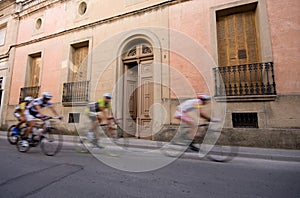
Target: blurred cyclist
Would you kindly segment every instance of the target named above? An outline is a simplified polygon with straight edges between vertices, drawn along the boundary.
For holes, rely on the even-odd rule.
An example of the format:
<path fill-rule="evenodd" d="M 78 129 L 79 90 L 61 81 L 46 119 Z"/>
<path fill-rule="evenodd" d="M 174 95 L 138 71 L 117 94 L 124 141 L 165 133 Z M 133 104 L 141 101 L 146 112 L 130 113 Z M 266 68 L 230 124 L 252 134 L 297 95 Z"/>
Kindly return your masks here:
<path fill-rule="evenodd" d="M 33 127 L 35 124 L 37 118 L 43 120 L 47 118 L 47 116 L 43 115 L 41 111 L 41 109 L 45 107 L 49 107 L 54 114 L 62 119 L 63 117 L 59 115 L 53 106 L 53 105 L 50 101 L 52 97 L 51 93 L 45 92 L 42 95 L 42 97 L 34 99 L 28 106 L 27 110 L 25 111 L 28 127 L 23 137 L 22 138 L 26 140 L 28 140 L 28 136 L 31 132 Z"/>
<path fill-rule="evenodd" d="M 177 106 L 175 114 L 175 118 L 188 125 L 190 128 L 188 135 L 188 138 L 192 141 L 190 145 L 189 146 L 190 149 L 194 151 L 200 151 L 198 150 L 200 149 L 193 145 L 194 133 L 193 133 L 196 129 L 197 126 L 194 119 L 186 113 L 193 111 L 194 110 L 198 110 L 199 112 L 199 117 L 201 117 L 205 119 L 210 122 L 216 122 L 220 121 L 219 119 L 215 118 L 211 118 L 201 111 L 200 112 L 200 108 L 207 104 L 211 99 L 211 97 L 205 94 L 197 94 L 197 98 L 184 101 L 184 102 Z"/>
<path fill-rule="evenodd" d="M 92 123 L 92 125 L 88 134 L 88 138 L 92 141 L 93 144 L 99 147 L 101 147 L 98 143 L 99 136 L 97 132 L 97 128 L 99 124 L 99 123 L 106 122 L 109 126 L 111 125 L 112 121 L 111 117 L 112 113 L 111 108 L 111 103 L 112 95 L 109 93 L 105 93 L 102 99 L 101 99 L 96 102 L 92 102 L 88 104 L 88 114 L 90 119 Z M 109 132 L 112 133 L 112 131 L 111 127 L 109 127 Z"/>
<path fill-rule="evenodd" d="M 19 128 L 22 124 L 26 122 L 25 109 L 26 111 L 27 106 L 33 99 L 32 97 L 28 96 L 24 98 L 24 101 L 23 101 L 15 108 L 14 115 L 18 120 L 19 121 L 15 128 L 13 130 L 14 133 L 18 134 L 19 132 Z"/>

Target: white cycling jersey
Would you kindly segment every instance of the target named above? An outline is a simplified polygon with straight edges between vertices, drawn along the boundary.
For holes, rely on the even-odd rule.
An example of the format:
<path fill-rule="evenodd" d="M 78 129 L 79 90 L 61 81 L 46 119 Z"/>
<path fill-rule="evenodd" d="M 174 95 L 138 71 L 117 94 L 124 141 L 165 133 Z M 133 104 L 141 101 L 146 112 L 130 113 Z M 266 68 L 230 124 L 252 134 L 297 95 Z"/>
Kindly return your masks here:
<path fill-rule="evenodd" d="M 191 100 L 187 100 L 182 103 L 178 106 L 177 107 L 177 111 L 184 112 L 189 112 L 195 109 L 199 109 L 203 104 L 202 100 L 200 99 L 189 99 Z"/>
<path fill-rule="evenodd" d="M 36 116 L 38 113 L 37 108 L 36 110 L 35 105 L 39 105 L 41 108 L 53 106 L 51 102 L 44 102 L 42 97 L 40 98 L 34 99 L 27 107 L 27 109 L 30 111 L 28 112 L 34 116 Z"/>

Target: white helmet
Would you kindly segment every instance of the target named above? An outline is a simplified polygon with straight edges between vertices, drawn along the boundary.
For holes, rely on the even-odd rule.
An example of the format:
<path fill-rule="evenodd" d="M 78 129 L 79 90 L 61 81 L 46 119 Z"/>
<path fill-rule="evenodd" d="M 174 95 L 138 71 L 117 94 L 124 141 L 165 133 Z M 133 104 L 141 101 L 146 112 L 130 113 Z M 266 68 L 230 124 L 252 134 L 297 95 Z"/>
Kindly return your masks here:
<path fill-rule="evenodd" d="M 48 99 L 49 101 L 52 97 L 52 95 L 51 94 L 47 92 L 43 92 L 42 97 L 43 95 L 43 99 Z"/>
<path fill-rule="evenodd" d="M 211 98 L 211 96 L 205 94 L 199 93 L 197 94 L 197 98 L 202 100 L 203 101 L 212 99 Z"/>
<path fill-rule="evenodd" d="M 30 102 L 35 99 L 30 96 L 28 96 L 24 98 L 24 101 L 26 102 Z"/>
<path fill-rule="evenodd" d="M 107 99 L 111 99 L 112 98 L 112 94 L 108 93 L 106 93 L 102 95 Z"/>

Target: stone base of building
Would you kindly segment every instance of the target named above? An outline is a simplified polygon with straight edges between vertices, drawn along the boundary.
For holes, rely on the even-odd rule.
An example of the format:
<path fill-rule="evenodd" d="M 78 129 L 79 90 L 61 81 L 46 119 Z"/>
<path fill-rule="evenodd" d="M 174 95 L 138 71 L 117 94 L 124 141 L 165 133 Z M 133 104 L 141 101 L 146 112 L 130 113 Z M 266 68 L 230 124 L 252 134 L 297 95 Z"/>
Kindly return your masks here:
<path fill-rule="evenodd" d="M 270 148 L 291 149 L 300 149 L 300 129 L 264 129 L 237 128 L 233 129 L 223 129 L 223 132 L 227 134 L 231 138 L 225 138 L 221 135 L 218 140 L 218 144 L 228 145 L 250 147 Z M 172 126 L 174 130 L 169 130 L 166 132 L 162 131 L 157 133 L 153 136 L 153 140 L 160 141 L 170 141 L 175 135 L 177 131 L 176 127 Z"/>

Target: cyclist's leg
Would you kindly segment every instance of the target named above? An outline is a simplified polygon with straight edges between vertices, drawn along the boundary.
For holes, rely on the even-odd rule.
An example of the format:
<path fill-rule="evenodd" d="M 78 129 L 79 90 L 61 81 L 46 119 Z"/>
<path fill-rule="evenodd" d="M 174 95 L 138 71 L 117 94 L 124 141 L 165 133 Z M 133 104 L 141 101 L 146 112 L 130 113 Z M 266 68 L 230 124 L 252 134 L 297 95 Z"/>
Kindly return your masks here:
<path fill-rule="evenodd" d="M 19 112 L 15 112 L 13 113 L 16 118 L 18 121 L 18 123 L 13 130 L 16 134 L 17 132 L 18 134 L 20 125 L 19 123 L 20 123 L 22 119 L 21 118 L 21 114 L 17 113 Z"/>
<path fill-rule="evenodd" d="M 189 147 L 191 150 L 199 152 L 199 148 L 195 146 L 194 146 L 193 142 L 197 129 L 197 125 L 196 127 L 195 122 L 193 118 L 185 113 L 181 112 L 176 112 L 176 114 L 175 118 L 178 119 L 185 124 L 189 126 L 188 134 L 187 135 L 189 139 L 190 142 Z"/>
<path fill-rule="evenodd" d="M 23 113 L 19 118 L 18 121 L 20 122 L 16 125 L 17 126 L 15 127 L 19 129 L 22 124 L 26 122 L 26 117 Z"/>
<path fill-rule="evenodd" d="M 23 136 L 23 139 L 28 139 L 29 134 L 32 132 L 32 129 L 35 124 L 35 121 L 36 117 L 30 114 L 29 111 L 26 111 L 25 114 L 27 122 L 27 128 Z"/>
<path fill-rule="evenodd" d="M 99 144 L 98 140 L 99 141 L 98 124 L 98 116 L 96 115 L 90 115 L 89 117 L 91 121 L 91 127 L 88 133 L 88 140 L 95 146 L 99 148 L 104 148 Z"/>
<path fill-rule="evenodd" d="M 97 122 L 97 118 L 96 115 L 89 115 L 89 118 L 91 122 L 91 127 L 88 132 L 89 134 L 88 133 L 89 138 L 88 136 L 89 139 L 93 139 L 97 137 L 98 137 L 96 132 L 97 130 L 97 126 L 98 126 Z"/>
<path fill-rule="evenodd" d="M 179 120 L 183 123 L 189 126 L 188 137 L 190 140 L 194 140 L 193 139 L 195 135 L 196 126 L 193 118 L 186 114 L 187 113 L 179 112 L 180 111 L 176 112 L 175 117 L 175 118 Z"/>
<path fill-rule="evenodd" d="M 113 137 L 117 138 L 117 137 L 116 131 L 113 125 L 115 124 L 114 119 L 112 117 L 108 117 L 110 118 L 107 118 L 108 130 L 109 134 Z"/>

